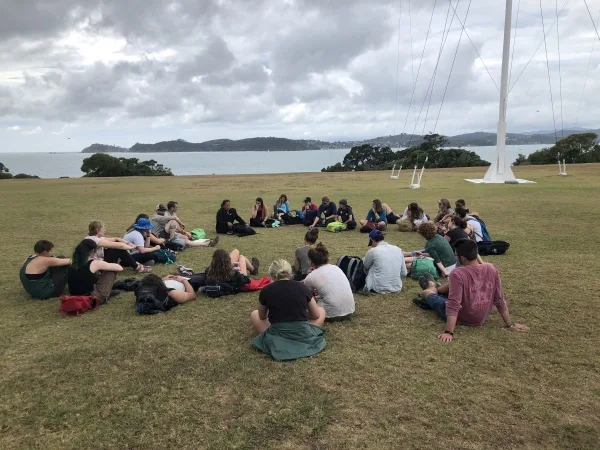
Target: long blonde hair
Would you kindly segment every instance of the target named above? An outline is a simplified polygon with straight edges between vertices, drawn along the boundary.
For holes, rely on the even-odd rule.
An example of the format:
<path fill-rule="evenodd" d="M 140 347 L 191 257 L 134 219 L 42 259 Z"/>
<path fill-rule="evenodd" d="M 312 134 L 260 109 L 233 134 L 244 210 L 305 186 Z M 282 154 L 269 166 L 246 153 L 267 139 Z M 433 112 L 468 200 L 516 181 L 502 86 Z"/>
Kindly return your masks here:
<path fill-rule="evenodd" d="M 279 259 L 272 262 L 269 268 L 269 276 L 273 281 L 290 280 L 293 278 L 292 272 L 292 268 L 289 262 L 283 259 Z"/>

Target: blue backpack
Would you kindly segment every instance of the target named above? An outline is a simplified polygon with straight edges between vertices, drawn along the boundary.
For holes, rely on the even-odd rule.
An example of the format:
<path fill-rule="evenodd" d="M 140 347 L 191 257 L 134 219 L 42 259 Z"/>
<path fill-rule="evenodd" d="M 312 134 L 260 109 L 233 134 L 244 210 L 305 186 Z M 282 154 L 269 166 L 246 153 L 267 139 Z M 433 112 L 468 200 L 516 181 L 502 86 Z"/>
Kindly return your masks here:
<path fill-rule="evenodd" d="M 482 232 L 482 241 L 492 241 L 492 239 L 484 222 L 484 221 L 478 218 L 474 217 L 467 218 L 467 222 L 472 221 L 476 221 L 480 224 Z"/>

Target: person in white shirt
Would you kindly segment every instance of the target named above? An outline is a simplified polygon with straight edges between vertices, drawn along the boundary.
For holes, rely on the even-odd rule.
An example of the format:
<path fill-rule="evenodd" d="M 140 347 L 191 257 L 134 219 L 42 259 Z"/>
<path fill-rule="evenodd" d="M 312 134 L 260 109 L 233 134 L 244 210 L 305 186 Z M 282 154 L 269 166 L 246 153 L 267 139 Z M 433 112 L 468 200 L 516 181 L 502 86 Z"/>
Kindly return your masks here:
<path fill-rule="evenodd" d="M 419 207 L 418 203 L 410 203 L 404 211 L 401 220 L 399 224 L 400 231 L 417 231 L 420 224 L 429 220 L 428 216 L 424 213 L 423 209 Z"/>
<path fill-rule="evenodd" d="M 402 279 L 407 276 L 407 270 L 402 250 L 399 247 L 391 245 L 384 241 L 384 234 L 379 230 L 374 230 L 369 233 L 369 246 L 372 247 L 367 253 L 364 259 L 364 266 L 367 276 L 364 290 L 368 293 L 373 291 L 380 294 L 385 294 L 398 292 L 402 291 L 403 283 Z"/>
<path fill-rule="evenodd" d="M 133 230 L 124 235 L 123 241 L 134 246 L 135 248 L 129 251 L 135 260 L 140 263 L 148 263 L 152 261 L 156 263 L 157 259 L 154 252 L 160 249 L 160 245 L 150 246 L 150 237 L 153 226 L 149 219 L 145 218 L 139 218 L 133 226 Z"/>
<path fill-rule="evenodd" d="M 466 230 L 468 234 L 472 234 L 475 238 L 476 242 L 483 241 L 483 232 L 480 224 L 478 220 L 469 215 L 465 209 L 460 207 L 456 209 L 456 214 L 467 222 L 467 228 Z"/>
<path fill-rule="evenodd" d="M 350 283 L 342 270 L 335 265 L 329 264 L 329 253 L 327 249 L 321 242 L 311 247 L 308 254 L 312 270 L 308 275 L 304 281 L 310 292 L 313 293 L 318 305 L 324 309 L 326 314 L 326 321 L 339 321 L 349 318 L 355 310 L 355 302 Z"/>

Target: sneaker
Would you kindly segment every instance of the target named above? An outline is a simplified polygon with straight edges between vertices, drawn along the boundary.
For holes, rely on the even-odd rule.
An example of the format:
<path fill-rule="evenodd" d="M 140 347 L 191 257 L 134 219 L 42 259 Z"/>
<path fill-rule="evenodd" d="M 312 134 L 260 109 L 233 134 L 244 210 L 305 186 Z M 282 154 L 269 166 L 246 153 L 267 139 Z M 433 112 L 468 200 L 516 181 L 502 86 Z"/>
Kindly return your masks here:
<path fill-rule="evenodd" d="M 152 266 L 156 263 L 155 262 L 154 260 L 151 260 L 147 262 L 144 264 L 147 266 Z"/>
<path fill-rule="evenodd" d="M 229 231 L 225 234 L 230 235 L 234 235 L 234 232 L 233 231 Z"/>
<path fill-rule="evenodd" d="M 220 240 L 220 236 L 217 235 L 215 238 L 210 239 L 209 247 L 213 247 L 217 246 Z"/>
<path fill-rule="evenodd" d="M 121 293 L 121 291 L 116 289 L 112 289 L 110 294 L 109 297 L 110 298 L 112 298 L 120 295 Z"/>
<path fill-rule="evenodd" d="M 428 303 L 424 299 L 420 297 L 417 297 L 412 300 L 412 301 L 415 305 L 424 310 L 431 310 L 431 308 Z"/>
<path fill-rule="evenodd" d="M 430 281 L 435 283 L 435 281 L 433 277 L 430 273 L 425 273 L 424 275 L 419 277 L 418 281 L 420 286 L 422 290 L 426 290 L 429 286 Z"/>
<path fill-rule="evenodd" d="M 257 257 L 253 257 L 251 260 L 252 265 L 254 269 L 251 273 L 253 275 L 258 275 L 260 262 Z"/>

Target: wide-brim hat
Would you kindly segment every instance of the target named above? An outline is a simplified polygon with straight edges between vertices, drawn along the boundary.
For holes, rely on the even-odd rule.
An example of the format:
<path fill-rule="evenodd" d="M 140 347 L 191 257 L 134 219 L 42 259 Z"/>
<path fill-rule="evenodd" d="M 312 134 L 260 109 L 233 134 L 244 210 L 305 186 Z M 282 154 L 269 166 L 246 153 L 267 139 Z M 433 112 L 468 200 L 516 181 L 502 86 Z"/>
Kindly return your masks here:
<path fill-rule="evenodd" d="M 134 229 L 139 230 L 150 230 L 154 228 L 149 219 L 144 218 L 140 218 L 134 225 Z"/>
<path fill-rule="evenodd" d="M 156 211 L 167 211 L 167 207 L 163 204 L 158 204 L 156 208 Z"/>

